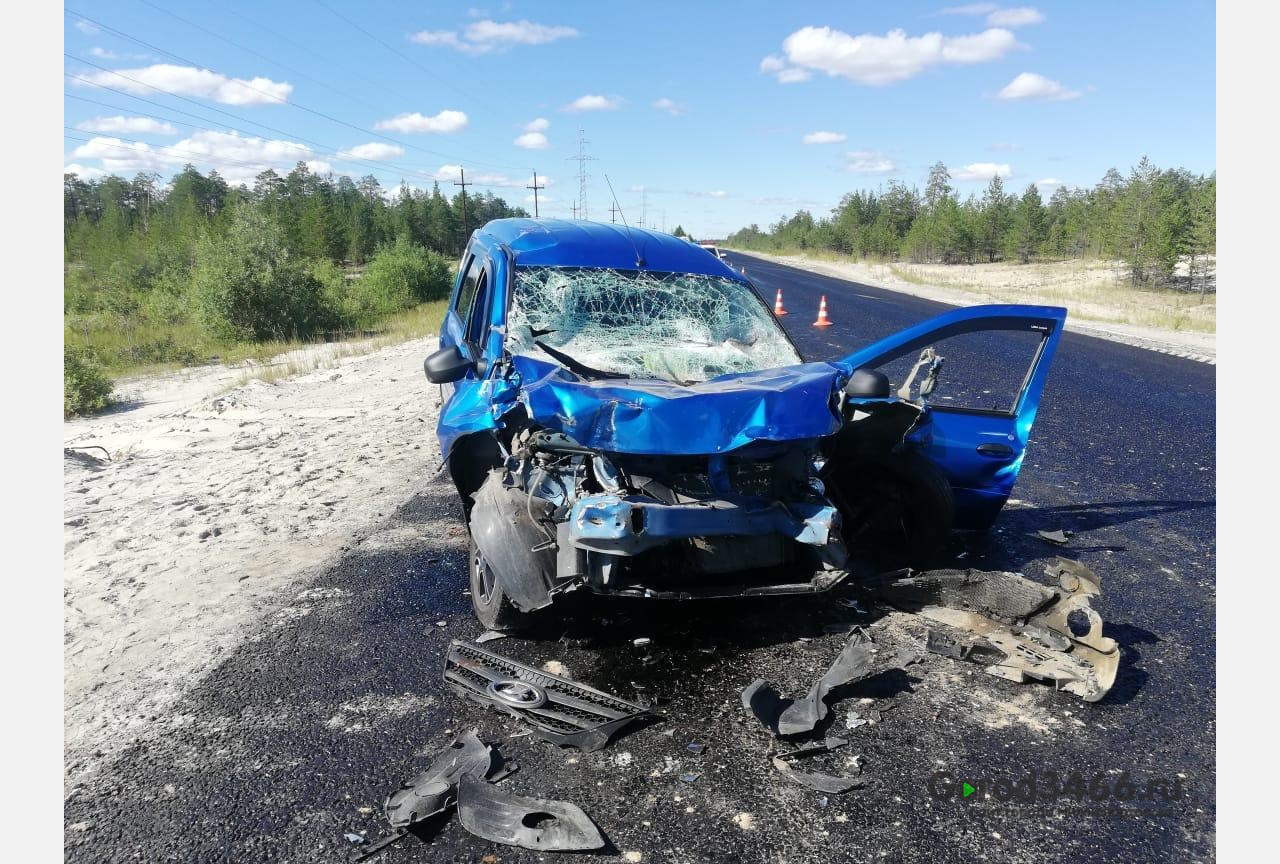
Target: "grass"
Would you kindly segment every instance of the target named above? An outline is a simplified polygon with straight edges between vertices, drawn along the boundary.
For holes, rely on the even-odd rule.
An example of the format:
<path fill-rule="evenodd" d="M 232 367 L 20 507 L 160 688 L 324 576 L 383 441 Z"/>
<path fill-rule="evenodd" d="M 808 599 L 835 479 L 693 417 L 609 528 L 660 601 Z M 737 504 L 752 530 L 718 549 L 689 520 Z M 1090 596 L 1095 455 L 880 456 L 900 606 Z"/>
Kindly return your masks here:
<path fill-rule="evenodd" d="M 364 330 L 331 334 L 328 338 L 311 340 L 276 340 L 257 342 L 230 342 L 215 340 L 193 324 L 120 326 L 118 319 L 88 315 L 69 316 L 64 327 L 64 345 L 76 351 L 88 350 L 98 357 L 110 376 L 117 379 L 170 372 L 181 368 L 212 363 L 249 365 L 244 380 L 276 380 L 335 364 L 339 358 L 368 353 L 392 344 L 437 333 L 447 307 L 446 299 L 419 305 L 384 318 L 374 326 Z M 329 351 L 303 351 L 326 344 L 334 346 Z"/>
<path fill-rule="evenodd" d="M 224 389 L 228 390 L 256 380 L 273 383 L 313 371 L 336 367 L 343 358 L 368 354 L 391 345 L 436 334 L 448 307 L 447 299 L 423 304 L 385 318 L 379 329 L 351 335 L 347 340 L 319 342 L 269 343 L 275 348 L 272 352 L 242 359 L 262 363 L 249 366 L 239 378 Z M 332 346 L 322 351 L 306 350 L 320 345 Z"/>

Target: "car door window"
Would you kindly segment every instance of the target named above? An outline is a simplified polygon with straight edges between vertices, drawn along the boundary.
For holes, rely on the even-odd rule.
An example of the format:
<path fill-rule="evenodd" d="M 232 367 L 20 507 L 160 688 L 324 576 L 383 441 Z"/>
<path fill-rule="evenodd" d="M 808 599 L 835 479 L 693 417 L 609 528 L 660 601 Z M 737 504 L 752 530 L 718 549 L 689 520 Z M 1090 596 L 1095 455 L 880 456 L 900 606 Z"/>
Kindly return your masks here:
<path fill-rule="evenodd" d="M 482 342 L 488 331 L 491 295 L 487 273 L 481 270 L 477 279 L 473 302 L 466 318 L 465 339 L 479 351 L 483 349 Z"/>
<path fill-rule="evenodd" d="M 924 394 L 925 400 L 931 407 L 1013 414 L 1029 373 L 1038 356 L 1046 334 L 1033 330 L 1001 330 L 964 333 L 937 340 L 923 348 L 883 362 L 876 368 L 888 375 L 895 396 L 910 381 L 907 398 L 918 402 L 922 387 L 931 391 Z M 928 383 L 931 369 L 937 365 L 931 389 Z"/>
<path fill-rule="evenodd" d="M 477 291 L 482 265 L 478 257 L 472 256 L 462 281 L 460 289 L 453 306 L 453 310 L 462 321 L 466 321 L 473 303 Z"/>

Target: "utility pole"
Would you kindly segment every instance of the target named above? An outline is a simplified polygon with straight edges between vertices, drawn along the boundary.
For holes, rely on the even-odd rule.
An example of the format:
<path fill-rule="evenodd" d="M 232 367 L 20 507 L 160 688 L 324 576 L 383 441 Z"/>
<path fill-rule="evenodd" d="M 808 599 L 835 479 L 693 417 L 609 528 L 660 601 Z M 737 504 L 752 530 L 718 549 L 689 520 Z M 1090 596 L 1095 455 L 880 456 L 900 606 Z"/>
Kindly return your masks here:
<path fill-rule="evenodd" d="M 611 203 L 610 207 L 611 219 L 611 223 L 616 223 L 616 216 L 619 210 L 616 203 Z"/>
<path fill-rule="evenodd" d="M 642 199 L 642 206 L 640 222 L 640 227 L 646 227 L 647 213 L 647 191 L 645 187 L 641 187 Z"/>
<path fill-rule="evenodd" d="M 466 200 L 466 186 L 471 185 L 465 181 L 465 170 L 460 167 L 460 181 L 455 181 L 453 185 L 461 187 L 462 203 L 463 233 L 463 245 L 465 245 L 469 237 Z"/>
<path fill-rule="evenodd" d="M 584 137 L 584 130 L 579 129 L 579 146 L 577 155 L 568 157 L 569 160 L 577 161 L 579 165 L 578 174 L 579 187 L 578 212 L 583 219 L 588 218 L 587 214 L 586 197 L 587 183 L 586 162 L 594 161 L 596 157 L 586 155 L 585 146 L 588 142 Z"/>
<path fill-rule="evenodd" d="M 536 170 L 533 173 L 533 184 L 525 188 L 533 190 L 535 209 L 535 218 L 539 217 L 538 196 L 538 190 L 545 188 L 545 185 L 538 185 Z"/>
<path fill-rule="evenodd" d="M 579 210 L 578 204 L 576 201 L 571 204 L 574 219 L 577 219 Z"/>

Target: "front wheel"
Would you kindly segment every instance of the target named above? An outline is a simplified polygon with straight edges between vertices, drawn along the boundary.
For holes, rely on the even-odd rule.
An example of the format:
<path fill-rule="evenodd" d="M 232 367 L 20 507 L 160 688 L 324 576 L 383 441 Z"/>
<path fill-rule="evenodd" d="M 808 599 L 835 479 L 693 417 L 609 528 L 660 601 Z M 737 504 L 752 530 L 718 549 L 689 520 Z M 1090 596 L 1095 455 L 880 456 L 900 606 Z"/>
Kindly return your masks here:
<path fill-rule="evenodd" d="M 514 632 L 528 630 L 536 623 L 536 614 L 522 611 L 514 606 L 503 590 L 495 574 L 472 537 L 469 548 L 469 581 L 472 604 L 476 617 L 486 629 L 503 632 Z"/>

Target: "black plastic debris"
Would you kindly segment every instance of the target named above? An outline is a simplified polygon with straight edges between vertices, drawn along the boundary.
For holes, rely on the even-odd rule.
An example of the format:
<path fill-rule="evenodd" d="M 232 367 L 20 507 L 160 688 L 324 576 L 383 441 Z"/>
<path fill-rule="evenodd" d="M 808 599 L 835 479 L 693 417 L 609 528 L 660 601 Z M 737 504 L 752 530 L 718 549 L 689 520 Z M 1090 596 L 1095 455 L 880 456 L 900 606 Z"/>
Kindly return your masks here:
<path fill-rule="evenodd" d="M 776 735 L 787 736 L 812 732 L 829 711 L 825 699 L 834 688 L 846 685 L 869 675 L 874 661 L 874 644 L 864 632 L 857 630 L 852 636 L 827 672 L 815 683 L 803 699 L 795 700 L 783 697 L 763 679 L 756 679 L 741 694 L 742 704 Z"/>
<path fill-rule="evenodd" d="M 625 726 L 651 713 L 643 707 L 563 677 L 530 667 L 475 646 L 455 640 L 450 645 L 444 671 L 444 680 L 454 691 L 475 701 L 498 709 L 527 723 L 537 735 L 560 746 L 573 746 L 589 752 L 601 749 Z"/>
<path fill-rule="evenodd" d="M 384 807 L 386 817 L 393 828 L 402 829 L 446 811 L 456 802 L 459 778 L 466 775 L 485 777 L 492 769 L 493 755 L 491 748 L 481 742 L 473 730 L 458 736 L 446 750 L 440 754 L 428 769 L 405 783 L 386 800 Z"/>
<path fill-rule="evenodd" d="M 1074 532 L 1059 529 L 1055 531 L 1037 530 L 1037 537 L 1053 545 L 1064 546 L 1068 544 L 1070 536 L 1072 536 Z"/>
<path fill-rule="evenodd" d="M 777 770 L 791 781 L 815 790 L 830 794 L 839 794 L 865 785 L 865 781 L 859 777 L 844 777 L 820 773 L 799 771 L 781 757 L 773 757 L 772 762 Z"/>
<path fill-rule="evenodd" d="M 473 776 L 464 776 L 459 784 L 458 813 L 461 824 L 471 834 L 490 841 L 538 851 L 590 851 L 605 847 L 605 838 L 584 811 L 572 803 L 514 795 Z"/>
<path fill-rule="evenodd" d="M 848 740 L 834 736 L 828 736 L 823 740 L 799 746 L 795 749 L 777 754 L 777 758 L 785 759 L 792 758 L 798 758 L 830 752 L 848 745 Z"/>

